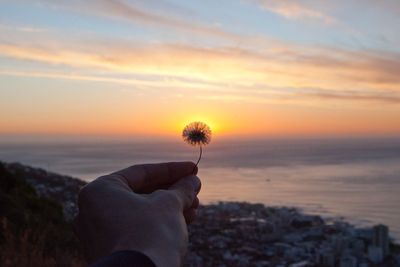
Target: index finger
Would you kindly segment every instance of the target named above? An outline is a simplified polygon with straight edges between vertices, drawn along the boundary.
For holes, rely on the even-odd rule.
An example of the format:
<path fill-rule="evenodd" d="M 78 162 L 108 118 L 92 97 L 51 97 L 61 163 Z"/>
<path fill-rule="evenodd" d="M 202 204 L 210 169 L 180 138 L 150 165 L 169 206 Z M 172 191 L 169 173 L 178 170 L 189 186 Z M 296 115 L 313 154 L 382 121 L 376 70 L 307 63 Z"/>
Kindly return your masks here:
<path fill-rule="evenodd" d="M 192 174 L 197 174 L 197 166 L 192 162 L 170 162 L 166 163 L 134 165 L 125 169 L 112 173 L 122 178 L 126 182 L 133 191 L 139 193 L 149 193 L 158 189 L 165 188 L 182 178 Z"/>

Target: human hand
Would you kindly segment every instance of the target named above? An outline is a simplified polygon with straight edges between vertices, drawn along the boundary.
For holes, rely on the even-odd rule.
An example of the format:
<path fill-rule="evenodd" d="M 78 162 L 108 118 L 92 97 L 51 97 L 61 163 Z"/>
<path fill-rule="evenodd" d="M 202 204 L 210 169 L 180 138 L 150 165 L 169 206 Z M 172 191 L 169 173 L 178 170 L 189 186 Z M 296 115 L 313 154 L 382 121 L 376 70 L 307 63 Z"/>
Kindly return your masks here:
<path fill-rule="evenodd" d="M 79 212 L 74 221 L 74 229 L 83 244 L 89 263 L 114 252 L 124 250 L 133 250 L 141 252 L 149 257 L 158 267 L 169 266 L 180 266 L 187 249 L 188 235 L 186 223 L 191 222 L 195 216 L 195 210 L 199 204 L 197 196 L 201 186 L 201 182 L 197 176 L 197 168 L 193 162 L 174 162 L 170 163 L 135 165 L 112 174 L 100 177 L 82 188 L 78 198 Z"/>

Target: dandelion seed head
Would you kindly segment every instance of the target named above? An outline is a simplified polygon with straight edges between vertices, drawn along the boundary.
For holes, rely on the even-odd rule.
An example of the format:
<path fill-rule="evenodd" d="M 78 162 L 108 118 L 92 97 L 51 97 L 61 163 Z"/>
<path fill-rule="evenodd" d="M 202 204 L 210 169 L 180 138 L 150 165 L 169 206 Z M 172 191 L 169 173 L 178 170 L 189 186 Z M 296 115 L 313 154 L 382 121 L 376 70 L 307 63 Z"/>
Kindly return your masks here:
<path fill-rule="evenodd" d="M 196 121 L 198 122 L 193 122 L 189 124 L 183 129 L 182 136 L 185 142 L 193 146 L 202 145 L 204 146 L 210 143 L 212 134 L 211 130 L 209 126 L 202 122 Z"/>

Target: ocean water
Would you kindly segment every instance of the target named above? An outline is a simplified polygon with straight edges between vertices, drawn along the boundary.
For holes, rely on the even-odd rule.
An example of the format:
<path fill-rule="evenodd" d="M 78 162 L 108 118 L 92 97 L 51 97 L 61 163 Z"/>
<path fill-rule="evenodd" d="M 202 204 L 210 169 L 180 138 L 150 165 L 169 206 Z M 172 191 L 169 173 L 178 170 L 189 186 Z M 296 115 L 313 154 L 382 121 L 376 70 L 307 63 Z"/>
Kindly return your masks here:
<path fill-rule="evenodd" d="M 222 200 L 258 202 L 274 206 L 292 206 L 297 207 L 308 213 L 318 214 L 328 217 L 341 217 L 357 225 L 366 226 L 381 223 L 388 225 L 392 236 L 399 242 L 400 238 L 400 139 L 371 138 L 367 139 L 350 138 L 352 139 L 303 139 L 299 140 L 287 139 L 252 140 L 216 140 L 204 150 L 203 158 L 199 167 L 199 175 L 203 183 L 200 199 L 203 204 Z M 181 140 L 158 141 L 129 141 L 125 140 L 101 141 L 68 141 L 12 142 L 0 140 L 0 160 L 11 162 L 16 161 L 52 171 L 77 177 L 89 181 L 99 176 L 134 164 L 154 162 L 189 160 L 197 161 L 198 149 L 185 145 Z"/>

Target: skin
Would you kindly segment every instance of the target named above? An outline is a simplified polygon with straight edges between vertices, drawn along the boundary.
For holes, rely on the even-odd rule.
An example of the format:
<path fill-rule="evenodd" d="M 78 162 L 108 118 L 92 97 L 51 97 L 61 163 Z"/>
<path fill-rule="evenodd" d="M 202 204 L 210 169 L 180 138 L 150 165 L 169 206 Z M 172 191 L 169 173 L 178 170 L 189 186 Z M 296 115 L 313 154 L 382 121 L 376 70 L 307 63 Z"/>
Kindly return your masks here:
<path fill-rule="evenodd" d="M 187 250 L 188 240 L 187 224 L 194 220 L 199 202 L 197 196 L 201 187 L 200 179 L 196 176 L 197 168 L 193 162 L 172 162 L 170 163 L 135 165 L 108 175 L 100 177 L 82 188 L 78 198 L 79 212 L 74 221 L 74 229 L 82 243 L 89 262 L 91 263 L 102 257 L 109 255 L 114 252 L 124 250 L 133 250 L 141 252 L 148 256 L 159 267 L 170 266 L 180 266 Z"/>

